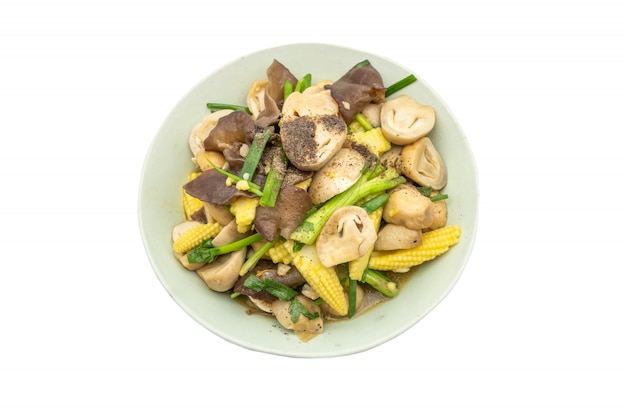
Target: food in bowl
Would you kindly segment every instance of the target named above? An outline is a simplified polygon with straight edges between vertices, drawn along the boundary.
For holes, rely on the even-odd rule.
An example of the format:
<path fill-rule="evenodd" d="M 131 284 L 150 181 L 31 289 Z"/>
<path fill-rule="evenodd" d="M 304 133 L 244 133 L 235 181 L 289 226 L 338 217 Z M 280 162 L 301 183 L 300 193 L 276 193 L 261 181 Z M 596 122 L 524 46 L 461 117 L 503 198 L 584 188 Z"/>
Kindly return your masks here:
<path fill-rule="evenodd" d="M 314 80 L 315 74 L 295 74 L 276 58 L 267 67 L 265 74 L 251 74 L 246 103 L 207 103 L 210 112 L 191 129 L 188 142 L 193 168 L 181 189 L 184 217 L 172 230 L 172 246 L 175 258 L 187 269 L 196 273 L 210 290 L 244 303 L 249 311 L 269 316 L 305 341 L 323 332 L 325 322 L 352 319 L 395 297 L 418 265 L 437 258 L 459 242 L 461 231 L 459 224 L 448 224 L 446 186 L 449 178 L 446 164 L 429 135 L 436 123 L 435 108 L 402 91 L 416 79 L 412 74 L 386 87 L 378 70 L 367 59 L 356 63 L 336 80 Z"/>

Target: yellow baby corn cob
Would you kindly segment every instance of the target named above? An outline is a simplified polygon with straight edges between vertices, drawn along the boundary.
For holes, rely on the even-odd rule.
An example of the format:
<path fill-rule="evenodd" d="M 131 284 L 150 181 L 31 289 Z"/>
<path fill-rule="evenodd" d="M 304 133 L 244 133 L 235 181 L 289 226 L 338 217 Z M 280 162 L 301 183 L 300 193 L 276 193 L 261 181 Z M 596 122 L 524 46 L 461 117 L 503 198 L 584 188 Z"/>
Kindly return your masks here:
<path fill-rule="evenodd" d="M 213 237 L 218 234 L 222 227 L 218 222 L 208 224 L 201 224 L 193 227 L 182 234 L 174 243 L 173 248 L 176 253 L 185 253 L 198 246 L 202 243 L 202 241 Z"/>
<path fill-rule="evenodd" d="M 305 245 L 298 252 L 294 253 L 294 257 L 292 262 L 315 292 L 332 308 L 341 316 L 348 314 L 348 306 L 344 292 L 338 276 L 336 272 L 333 268 L 328 268 L 322 265 L 318 257 L 316 249 L 314 245 Z"/>
<path fill-rule="evenodd" d="M 374 251 L 370 259 L 369 268 L 376 270 L 393 271 L 405 271 L 412 267 L 432 259 L 444 253 L 459 241 L 461 230 L 458 225 L 448 225 L 441 228 L 423 233 L 421 245 L 413 248 L 388 251 Z"/>
<path fill-rule="evenodd" d="M 380 127 L 378 127 L 370 130 L 358 132 L 353 133 L 350 137 L 352 141 L 358 144 L 366 146 L 372 153 L 379 157 L 385 152 L 391 149 L 391 144 L 384 136 Z"/>
<path fill-rule="evenodd" d="M 255 217 L 256 209 L 259 203 L 259 198 L 257 197 L 250 198 L 246 197 L 240 197 L 232 203 L 230 208 L 235 218 L 236 223 L 238 227 L 237 228 L 239 233 L 244 233 L 250 230 L 250 229 Z"/>
<path fill-rule="evenodd" d="M 287 240 L 282 243 L 278 243 L 268 250 L 268 254 L 270 257 L 273 263 L 277 264 L 280 263 L 287 264 L 291 264 L 293 257 L 291 252 L 287 249 L 293 247 L 293 240 Z"/>
<path fill-rule="evenodd" d="M 183 207 L 185 216 L 187 220 L 191 220 L 191 215 L 204 207 L 203 202 L 196 198 L 191 196 L 183 189 Z M 187 183 L 188 182 L 195 178 L 200 174 L 195 171 L 190 173 L 187 179 Z"/>
<path fill-rule="evenodd" d="M 359 258 L 348 263 L 349 277 L 354 280 L 360 280 L 364 272 L 368 265 L 371 255 L 373 251 L 373 246 L 368 252 Z M 368 214 L 373 223 L 375 231 L 378 232 L 380 225 L 383 213 L 383 207 L 381 207 Z"/>

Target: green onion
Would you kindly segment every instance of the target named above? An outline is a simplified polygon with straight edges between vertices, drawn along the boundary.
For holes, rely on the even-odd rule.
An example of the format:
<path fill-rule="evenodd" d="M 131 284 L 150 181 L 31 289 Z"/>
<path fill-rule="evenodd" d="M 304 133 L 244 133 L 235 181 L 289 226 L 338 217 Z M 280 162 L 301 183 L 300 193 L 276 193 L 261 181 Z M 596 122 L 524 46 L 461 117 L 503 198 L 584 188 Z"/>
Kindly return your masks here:
<path fill-rule="evenodd" d="M 263 130 L 262 134 L 255 134 L 251 145 L 239 175 L 242 178 L 246 180 L 252 180 L 253 177 L 266 145 L 274 132 L 274 126 L 269 126 Z"/>
<path fill-rule="evenodd" d="M 244 282 L 244 286 L 254 291 L 265 291 L 284 301 L 289 301 L 299 294 L 298 292 L 291 288 L 281 283 L 268 278 L 262 280 L 254 275 L 250 275 Z"/>
<path fill-rule="evenodd" d="M 371 199 L 362 204 L 361 203 L 361 207 L 369 214 L 381 207 L 384 206 L 389 199 L 389 194 L 385 193 L 382 193 Z"/>
<path fill-rule="evenodd" d="M 291 317 L 292 323 L 297 323 L 299 319 L 300 315 L 302 315 L 311 320 L 319 317 L 319 313 L 311 313 L 301 302 L 295 299 L 290 302 L 289 310 Z"/>
<path fill-rule="evenodd" d="M 361 126 L 366 131 L 373 129 L 373 127 L 370 121 L 363 113 L 360 112 L 355 115 L 355 119 Z"/>
<path fill-rule="evenodd" d="M 249 114 L 251 114 L 251 112 L 248 107 L 244 106 L 220 103 L 206 103 L 207 108 L 211 110 L 225 110 L 223 109 L 238 111 L 244 111 Z"/>
<path fill-rule="evenodd" d="M 385 92 L 385 97 L 389 97 L 391 95 L 413 83 L 418 80 L 416 79 L 415 75 L 411 74 L 388 87 Z"/>
<path fill-rule="evenodd" d="M 357 282 L 358 281 L 350 279 L 349 281 L 348 302 L 349 300 L 348 311 L 348 317 L 350 318 L 354 316 L 356 310 Z"/>

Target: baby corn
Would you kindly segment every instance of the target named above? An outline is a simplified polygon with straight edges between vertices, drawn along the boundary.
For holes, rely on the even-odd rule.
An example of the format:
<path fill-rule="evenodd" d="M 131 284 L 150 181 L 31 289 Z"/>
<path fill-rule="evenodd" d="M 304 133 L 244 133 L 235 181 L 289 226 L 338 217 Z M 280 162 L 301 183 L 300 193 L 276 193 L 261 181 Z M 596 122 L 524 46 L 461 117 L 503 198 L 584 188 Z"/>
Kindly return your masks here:
<path fill-rule="evenodd" d="M 183 254 L 200 245 L 203 241 L 211 238 L 217 235 L 222 228 L 220 224 L 216 222 L 216 223 L 197 225 L 186 231 L 174 242 L 173 247 L 174 251 L 179 254 Z"/>
<path fill-rule="evenodd" d="M 434 258 L 446 252 L 452 246 L 458 243 L 462 229 L 457 225 L 448 225 L 441 228 L 426 232 L 422 235 L 422 245 L 413 248 L 388 251 L 374 251 L 370 259 L 369 268 L 376 270 L 403 272 L 414 266 L 421 264 Z"/>

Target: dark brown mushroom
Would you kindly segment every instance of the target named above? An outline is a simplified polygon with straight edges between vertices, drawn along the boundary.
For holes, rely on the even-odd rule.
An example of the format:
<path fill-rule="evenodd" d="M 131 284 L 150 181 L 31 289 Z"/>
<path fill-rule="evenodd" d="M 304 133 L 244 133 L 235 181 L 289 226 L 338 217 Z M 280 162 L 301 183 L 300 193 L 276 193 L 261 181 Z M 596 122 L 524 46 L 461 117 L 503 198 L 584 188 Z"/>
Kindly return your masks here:
<path fill-rule="evenodd" d="M 287 239 L 296 228 L 303 222 L 306 217 L 306 213 L 312 208 L 312 202 L 310 197 L 306 190 L 293 185 L 286 185 L 281 188 L 276 203 L 274 207 L 262 206 L 258 206 L 256 210 L 254 224 L 255 230 L 261 234 L 266 241 L 272 241 L 279 235 Z"/>
<path fill-rule="evenodd" d="M 380 73 L 367 60 L 356 65 L 334 83 L 326 86 L 331 92 L 332 97 L 336 100 L 339 106 L 339 110 L 345 122 L 348 124 L 353 120 L 355 115 L 363 110 L 369 103 L 381 103 L 385 101 L 385 89 Z"/>
<path fill-rule="evenodd" d="M 204 141 L 204 147 L 206 151 L 223 151 L 236 142 L 242 142 L 251 141 L 255 130 L 255 124 L 253 118 L 247 112 L 241 111 L 235 111 L 219 119 L 216 125 L 210 132 L 208 136 Z"/>
<path fill-rule="evenodd" d="M 226 183 L 227 176 L 213 169 L 200 173 L 196 178 L 183 185 L 183 189 L 191 196 L 197 198 L 201 201 L 219 205 L 225 205 L 230 204 L 238 198 L 242 196 L 251 198 L 254 194 L 237 189 L 234 185 L 229 187 Z"/>

